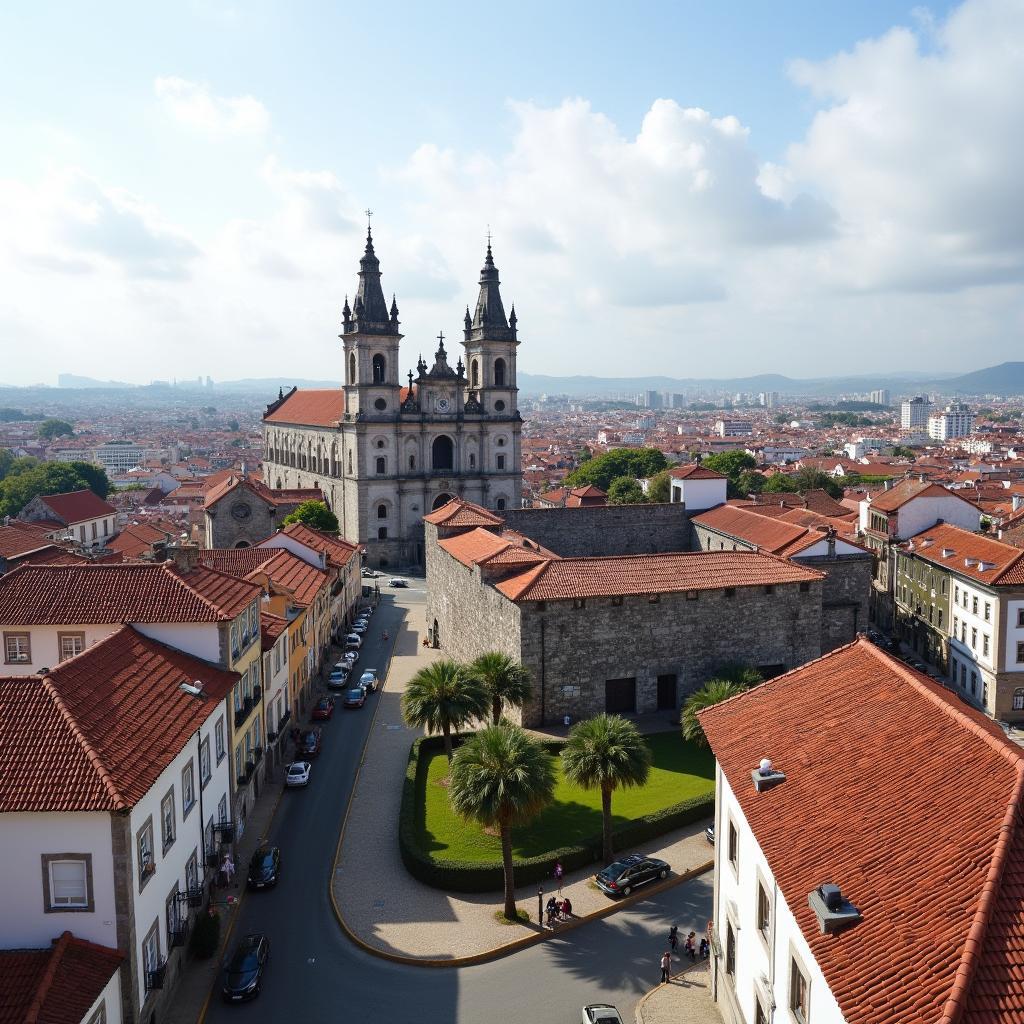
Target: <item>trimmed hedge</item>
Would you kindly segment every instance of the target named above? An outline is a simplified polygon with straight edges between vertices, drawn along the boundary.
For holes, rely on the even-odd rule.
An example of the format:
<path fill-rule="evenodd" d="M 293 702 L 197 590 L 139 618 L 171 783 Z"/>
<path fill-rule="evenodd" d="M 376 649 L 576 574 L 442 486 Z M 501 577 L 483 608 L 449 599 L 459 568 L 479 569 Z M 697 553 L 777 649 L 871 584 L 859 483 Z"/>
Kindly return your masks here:
<path fill-rule="evenodd" d="M 450 891 L 476 893 L 502 890 L 504 883 L 504 871 L 500 860 L 484 863 L 437 858 L 420 846 L 419 839 L 424 827 L 425 802 L 417 800 L 417 791 L 427 783 L 425 777 L 431 754 L 443 749 L 443 737 L 431 736 L 418 738 L 411 746 L 403 788 L 399 827 L 399 846 L 403 863 L 411 875 L 429 886 Z M 618 850 L 634 846 L 711 815 L 714 810 L 714 792 L 690 799 L 634 820 L 613 830 L 613 847 Z M 599 833 L 584 843 L 553 849 L 541 855 L 514 860 L 516 885 L 550 879 L 555 860 L 560 860 L 567 873 L 601 860 L 602 839 Z M 562 747 L 561 741 L 544 744 L 554 754 Z"/>

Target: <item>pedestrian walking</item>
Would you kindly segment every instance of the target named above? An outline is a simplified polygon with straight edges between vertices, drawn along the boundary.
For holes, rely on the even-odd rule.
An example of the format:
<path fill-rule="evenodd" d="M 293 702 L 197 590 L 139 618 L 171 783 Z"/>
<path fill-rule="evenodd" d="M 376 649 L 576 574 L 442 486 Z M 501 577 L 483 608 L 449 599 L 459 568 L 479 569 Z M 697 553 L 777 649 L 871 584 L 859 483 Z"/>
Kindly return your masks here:
<path fill-rule="evenodd" d="M 231 886 L 235 870 L 234 864 L 232 859 L 230 853 L 225 853 L 222 865 L 222 869 L 225 880 L 225 886 L 229 887 Z"/>
<path fill-rule="evenodd" d="M 673 925 L 670 929 L 668 940 L 671 952 L 676 954 L 679 939 L 677 926 Z"/>
<path fill-rule="evenodd" d="M 696 960 L 696 949 L 695 932 L 691 931 L 687 937 L 684 949 L 694 963 Z"/>
<path fill-rule="evenodd" d="M 556 860 L 553 873 L 555 881 L 556 881 L 558 894 L 561 895 L 564 870 L 560 860 Z"/>
<path fill-rule="evenodd" d="M 699 950 L 701 959 L 707 959 L 709 956 L 709 945 L 707 937 L 701 937 Z"/>
<path fill-rule="evenodd" d="M 671 964 L 671 953 L 666 950 L 661 959 L 661 983 L 667 983 L 669 980 Z"/>

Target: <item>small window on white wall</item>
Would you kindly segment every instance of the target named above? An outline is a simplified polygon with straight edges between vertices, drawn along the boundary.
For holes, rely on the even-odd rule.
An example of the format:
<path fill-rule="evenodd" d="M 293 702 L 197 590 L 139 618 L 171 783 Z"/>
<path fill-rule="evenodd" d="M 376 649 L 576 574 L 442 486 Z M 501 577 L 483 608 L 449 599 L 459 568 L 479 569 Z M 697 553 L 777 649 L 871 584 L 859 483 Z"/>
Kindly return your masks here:
<path fill-rule="evenodd" d="M 88 866 L 85 859 L 52 859 L 48 863 L 49 881 L 49 901 L 51 909 L 85 909 L 88 905 Z"/>

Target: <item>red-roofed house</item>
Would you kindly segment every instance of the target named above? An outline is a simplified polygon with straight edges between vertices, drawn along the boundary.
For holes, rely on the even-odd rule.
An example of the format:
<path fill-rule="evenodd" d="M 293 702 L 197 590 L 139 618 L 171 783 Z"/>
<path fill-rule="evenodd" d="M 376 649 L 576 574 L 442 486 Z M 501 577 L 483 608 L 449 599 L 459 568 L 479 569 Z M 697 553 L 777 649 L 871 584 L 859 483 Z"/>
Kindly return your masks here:
<path fill-rule="evenodd" d="M 89 489 L 61 494 L 36 496 L 19 512 L 19 518 L 24 520 L 52 524 L 51 538 L 70 539 L 86 547 L 101 546 L 114 535 L 117 509 Z"/>
<path fill-rule="evenodd" d="M 863 639 L 702 712 L 700 720 L 716 759 L 715 886 L 710 936 L 713 995 L 728 1024 L 775 1020 L 813 1024 L 1023 1024 L 1024 1013 L 1024 752 L 991 722 L 928 679 Z M 950 765 L 969 766 L 970 782 Z"/>
<path fill-rule="evenodd" d="M 125 958 L 118 950 L 74 937 L 70 931 L 66 931 L 45 948 L 0 950 L 0 1020 L 6 1024 L 122 1024 L 122 1013 L 120 968 Z"/>
<path fill-rule="evenodd" d="M 205 904 L 207 879 L 218 862 L 221 846 L 232 842 L 230 760 L 227 729 L 238 674 L 155 641 L 129 626 L 124 627 L 44 675 L 0 678 L 0 903 L 0 946 L 8 949 L 45 946 L 56 933 L 73 928 L 77 937 L 124 953 L 119 979 L 121 1007 L 111 1008 L 113 1018 L 131 1021 L 163 1019 L 173 1001 L 173 984 L 184 968 L 184 940 L 189 923 Z M 90 977 L 82 967 L 80 998 L 92 1005 L 111 977 Z"/>
<path fill-rule="evenodd" d="M 670 502 L 683 503 L 689 511 L 695 512 L 711 508 L 726 501 L 728 481 L 726 477 L 697 463 L 672 468 L 669 472 L 670 482 Z"/>

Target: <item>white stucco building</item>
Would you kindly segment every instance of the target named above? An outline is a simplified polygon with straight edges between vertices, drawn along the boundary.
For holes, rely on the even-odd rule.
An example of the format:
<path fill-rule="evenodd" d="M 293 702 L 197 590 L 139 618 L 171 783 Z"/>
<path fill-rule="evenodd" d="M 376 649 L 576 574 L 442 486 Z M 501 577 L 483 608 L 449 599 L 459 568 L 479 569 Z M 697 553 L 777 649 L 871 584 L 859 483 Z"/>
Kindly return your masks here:
<path fill-rule="evenodd" d="M 695 512 L 712 508 L 726 501 L 728 481 L 726 477 L 697 463 L 674 468 L 669 471 L 670 483 L 670 501 L 674 503 L 684 503 L 688 511 Z"/>
<path fill-rule="evenodd" d="M 863 639 L 703 712 L 700 720 L 716 757 L 715 883 L 713 919 L 710 923 L 713 992 L 726 1024 L 934 1024 L 939 1021 L 1009 1022 L 1021 1019 L 1019 973 L 1024 967 L 1024 907 L 1018 883 L 1024 868 L 1024 752 L 981 714 Z M 953 750 L 958 761 L 971 766 L 971 785 L 948 767 Z"/>

